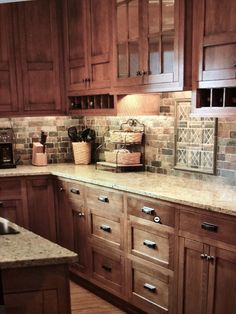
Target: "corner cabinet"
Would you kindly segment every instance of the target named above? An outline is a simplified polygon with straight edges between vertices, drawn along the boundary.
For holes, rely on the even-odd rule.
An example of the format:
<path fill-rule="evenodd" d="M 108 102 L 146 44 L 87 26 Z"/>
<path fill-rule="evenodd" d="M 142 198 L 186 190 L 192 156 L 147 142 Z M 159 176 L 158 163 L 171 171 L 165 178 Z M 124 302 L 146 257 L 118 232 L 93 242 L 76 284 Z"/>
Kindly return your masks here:
<path fill-rule="evenodd" d="M 110 12 L 111 12 L 111 0 L 66 0 L 63 7 L 64 17 L 64 36 L 65 40 L 64 44 L 65 48 L 65 68 L 67 79 L 67 94 L 76 96 L 79 95 L 90 95 L 91 91 L 96 91 L 101 89 L 110 88 L 111 82 L 110 72 L 111 60 L 111 30 L 112 20 Z"/>
<path fill-rule="evenodd" d="M 62 48 L 59 35 L 61 31 L 60 26 L 60 8 L 57 0 L 43 0 L 17 4 L 2 4 L 0 8 L 1 21 L 0 28 L 1 39 L 0 58 L 0 70 L 1 92 L 0 111 L 1 115 L 28 115 L 55 114 L 63 111 L 64 96 L 63 89 L 64 83 L 62 73 Z"/>
<path fill-rule="evenodd" d="M 185 5 L 183 0 L 174 0 L 168 1 L 164 0 L 158 1 L 137 0 L 125 1 L 117 0 L 113 12 L 115 23 L 113 33 L 115 34 L 114 39 L 114 84 L 121 93 L 129 90 L 132 91 L 131 87 L 136 88 L 142 92 L 167 91 L 182 90 L 184 86 L 184 50 L 187 46 L 187 40 L 184 41 L 184 27 Z M 191 13 L 189 18 L 191 21 Z"/>
<path fill-rule="evenodd" d="M 193 106 L 193 114 L 213 116 L 236 116 L 236 21 L 235 17 L 236 13 L 236 4 L 234 0 L 228 0 L 226 3 L 219 0 L 201 0 L 194 1 L 193 12 L 193 34 L 194 38 L 193 45 Z"/>

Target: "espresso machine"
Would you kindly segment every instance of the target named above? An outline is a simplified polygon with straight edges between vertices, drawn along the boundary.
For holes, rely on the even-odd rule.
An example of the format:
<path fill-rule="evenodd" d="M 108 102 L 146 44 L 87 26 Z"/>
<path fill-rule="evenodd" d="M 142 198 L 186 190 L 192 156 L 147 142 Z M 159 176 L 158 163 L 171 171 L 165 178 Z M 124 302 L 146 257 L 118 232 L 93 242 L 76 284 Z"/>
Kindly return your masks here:
<path fill-rule="evenodd" d="M 14 158 L 14 134 L 12 128 L 0 128 L 0 169 L 9 168 L 15 168 L 16 166 Z"/>

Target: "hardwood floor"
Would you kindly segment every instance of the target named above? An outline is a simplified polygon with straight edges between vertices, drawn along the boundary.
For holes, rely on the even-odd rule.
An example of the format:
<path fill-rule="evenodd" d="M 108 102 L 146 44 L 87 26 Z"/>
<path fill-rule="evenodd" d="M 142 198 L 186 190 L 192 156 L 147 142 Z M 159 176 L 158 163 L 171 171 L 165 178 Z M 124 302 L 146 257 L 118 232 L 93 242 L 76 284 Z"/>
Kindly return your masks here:
<path fill-rule="evenodd" d="M 82 287 L 71 281 L 70 283 L 71 299 L 72 314 L 122 314 L 126 313 L 118 308 L 99 297 L 87 290 Z"/>

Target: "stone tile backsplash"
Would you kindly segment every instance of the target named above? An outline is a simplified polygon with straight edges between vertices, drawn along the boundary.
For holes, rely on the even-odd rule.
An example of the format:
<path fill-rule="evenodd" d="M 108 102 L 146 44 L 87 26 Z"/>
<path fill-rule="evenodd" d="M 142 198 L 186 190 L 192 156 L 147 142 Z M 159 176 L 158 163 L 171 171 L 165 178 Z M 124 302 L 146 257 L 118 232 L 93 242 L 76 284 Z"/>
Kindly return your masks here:
<path fill-rule="evenodd" d="M 10 120 L 6 118 L 0 118 L 0 128 L 5 127 L 13 127 L 16 138 L 16 155 L 20 157 L 19 164 L 30 164 L 32 157 L 32 142 L 39 139 L 41 131 L 42 130 L 48 133 L 47 143 L 48 161 L 50 163 L 73 162 L 71 143 L 68 137 L 67 130 L 69 126 L 77 126 L 79 130 L 87 126 L 96 130 L 96 141 L 94 148 L 102 142 L 104 133 L 109 129 L 113 130 L 118 129 L 121 123 L 125 122 L 129 118 L 137 118 L 140 122 L 145 124 L 145 164 L 148 171 L 161 173 L 171 175 L 183 176 L 197 178 L 204 180 L 219 180 L 236 186 L 236 119 L 228 118 L 224 118 L 218 119 L 218 132 L 217 145 L 216 168 L 216 176 L 179 170 L 174 170 L 174 149 L 175 144 L 174 140 L 175 126 L 175 99 L 191 98 L 191 93 L 187 92 L 180 93 L 169 93 L 161 94 L 159 108 L 160 106 L 159 115 L 147 116 L 119 116 L 73 117 L 67 116 L 49 117 L 11 118 Z"/>

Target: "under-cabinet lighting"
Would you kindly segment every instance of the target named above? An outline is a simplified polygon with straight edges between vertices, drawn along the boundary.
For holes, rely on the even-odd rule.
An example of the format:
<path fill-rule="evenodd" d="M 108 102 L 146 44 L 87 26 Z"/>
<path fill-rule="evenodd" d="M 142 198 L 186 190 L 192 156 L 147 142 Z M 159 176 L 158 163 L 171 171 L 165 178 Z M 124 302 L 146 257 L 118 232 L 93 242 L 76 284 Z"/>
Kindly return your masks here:
<path fill-rule="evenodd" d="M 13 3 L 18 2 L 22 2 L 31 1 L 33 0 L 0 0 L 0 4 Z"/>

